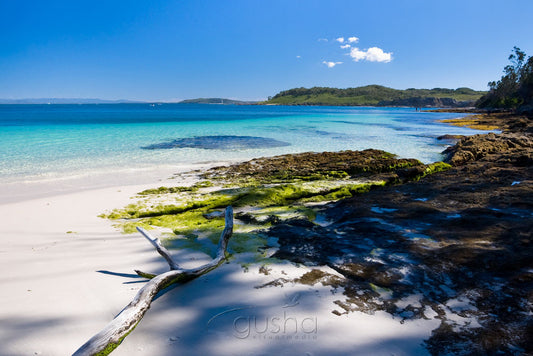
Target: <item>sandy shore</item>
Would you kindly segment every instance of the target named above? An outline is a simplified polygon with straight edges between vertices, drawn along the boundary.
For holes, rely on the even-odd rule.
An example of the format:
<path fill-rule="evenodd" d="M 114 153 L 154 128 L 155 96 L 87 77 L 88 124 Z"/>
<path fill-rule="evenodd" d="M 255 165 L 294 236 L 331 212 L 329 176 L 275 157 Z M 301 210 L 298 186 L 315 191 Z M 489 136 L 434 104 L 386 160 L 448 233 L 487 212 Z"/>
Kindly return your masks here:
<path fill-rule="evenodd" d="M 0 249 L 1 286 L 0 301 L 0 355 L 70 355 L 125 307 L 143 284 L 143 280 L 132 276 L 134 267 L 153 272 L 165 271 L 166 264 L 139 235 L 123 235 L 108 221 L 97 217 L 101 212 L 126 205 L 135 193 L 147 187 L 159 186 L 161 181 L 150 185 L 98 189 L 1 204 Z M 340 316 L 331 313 L 339 307 L 333 302 L 342 298 L 342 289 L 332 290 L 332 286 L 293 284 L 275 287 L 253 288 L 281 277 L 292 279 L 310 270 L 287 263 L 272 266 L 269 275 L 259 273 L 258 266 L 250 265 L 247 271 L 241 267 L 247 256 L 239 256 L 229 263 L 198 279 L 169 291 L 156 300 L 143 320 L 112 355 L 173 355 L 177 354 L 244 355 L 340 355 L 393 354 L 397 355 L 428 354 L 421 344 L 439 324 L 437 319 L 400 322 L 384 312 L 369 315 L 356 312 Z M 176 259 L 188 265 L 206 262 L 209 257 L 200 253 L 175 251 Z"/>
<path fill-rule="evenodd" d="M 137 186 L 121 190 L 110 188 L 0 205 L 1 227 L 0 267 L 3 271 L 1 278 L 2 292 L 0 296 L 0 343 L 3 355 L 53 355 L 70 354 L 89 336 L 100 328 L 105 321 L 114 316 L 135 293 L 136 286 L 122 284 L 120 278 L 96 272 L 102 270 L 130 273 L 135 265 L 151 269 L 163 268 L 145 241 L 121 234 L 106 221 L 97 217 L 104 207 L 118 207 L 129 201 L 129 197 L 137 191 Z"/>

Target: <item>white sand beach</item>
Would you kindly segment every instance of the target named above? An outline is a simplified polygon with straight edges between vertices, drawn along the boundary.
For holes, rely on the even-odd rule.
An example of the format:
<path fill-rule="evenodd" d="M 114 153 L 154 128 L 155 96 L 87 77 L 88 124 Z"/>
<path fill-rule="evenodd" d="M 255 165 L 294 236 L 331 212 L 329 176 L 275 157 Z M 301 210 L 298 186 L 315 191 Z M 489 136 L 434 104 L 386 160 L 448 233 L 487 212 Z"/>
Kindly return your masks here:
<path fill-rule="evenodd" d="M 147 187 L 158 187 L 162 182 L 155 182 L 151 185 L 104 188 L 0 204 L 0 267 L 3 272 L 0 277 L 0 355 L 67 355 L 72 353 L 118 314 L 129 302 L 143 284 L 143 279 L 135 278 L 133 270 L 138 268 L 148 272 L 161 272 L 167 269 L 165 262 L 140 235 L 125 235 L 112 226 L 112 222 L 97 217 L 100 213 L 126 205 L 134 194 Z M 342 311 L 333 301 L 343 299 L 342 290 L 334 290 L 329 286 L 287 283 L 281 286 L 253 288 L 281 277 L 292 279 L 310 270 L 287 263 L 272 266 L 269 276 L 259 273 L 257 265 L 250 265 L 247 272 L 241 265 L 247 256 L 237 256 L 232 261 L 189 283 L 171 289 L 157 299 L 138 326 L 112 354 L 119 355 L 365 355 L 427 355 L 422 343 L 440 323 L 437 319 L 400 322 L 382 311 L 372 315 L 355 312 L 340 316 L 333 314 L 333 310 Z M 186 265 L 204 263 L 210 257 L 197 253 L 173 251 L 177 260 Z"/>

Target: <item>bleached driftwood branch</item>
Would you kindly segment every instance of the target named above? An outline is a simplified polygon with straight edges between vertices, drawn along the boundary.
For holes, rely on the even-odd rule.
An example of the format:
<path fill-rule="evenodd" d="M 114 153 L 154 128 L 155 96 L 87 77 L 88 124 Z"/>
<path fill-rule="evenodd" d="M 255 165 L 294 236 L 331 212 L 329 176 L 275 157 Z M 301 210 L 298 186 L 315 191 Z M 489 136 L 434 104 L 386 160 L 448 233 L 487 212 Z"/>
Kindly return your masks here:
<path fill-rule="evenodd" d="M 158 238 L 152 238 L 148 232 L 142 228 L 138 227 L 137 228 L 137 229 L 154 247 L 157 251 L 167 262 L 168 263 L 171 270 L 178 270 L 179 266 L 172 258 L 169 251 L 163 246 Z"/>
<path fill-rule="evenodd" d="M 130 303 L 103 329 L 89 340 L 76 351 L 72 356 L 107 355 L 120 344 L 125 337 L 133 330 L 143 317 L 157 293 L 171 285 L 180 282 L 187 282 L 216 268 L 225 260 L 227 245 L 233 231 L 233 211 L 231 207 L 227 207 L 225 213 L 225 227 L 223 231 L 218 245 L 216 257 L 210 262 L 202 266 L 191 269 L 183 269 L 173 260 L 168 251 L 163 247 L 158 239 L 152 238 L 148 232 L 141 228 L 137 228 L 140 233 L 149 240 L 156 249 L 167 261 L 170 267 L 170 271 L 157 275 L 136 271 L 140 275 L 151 279 L 136 295 Z"/>

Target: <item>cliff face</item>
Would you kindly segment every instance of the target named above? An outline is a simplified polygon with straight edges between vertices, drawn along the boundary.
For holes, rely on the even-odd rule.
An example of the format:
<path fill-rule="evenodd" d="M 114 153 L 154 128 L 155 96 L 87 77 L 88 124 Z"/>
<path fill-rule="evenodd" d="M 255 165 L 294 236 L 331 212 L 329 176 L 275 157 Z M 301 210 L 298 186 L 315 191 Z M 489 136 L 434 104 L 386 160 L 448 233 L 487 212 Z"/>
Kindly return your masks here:
<path fill-rule="evenodd" d="M 423 97 L 415 97 L 413 98 L 409 98 L 390 100 L 384 100 L 379 102 L 377 106 L 396 106 L 419 107 L 469 107 L 474 106 L 475 102 L 473 101 L 458 101 L 452 98 Z"/>

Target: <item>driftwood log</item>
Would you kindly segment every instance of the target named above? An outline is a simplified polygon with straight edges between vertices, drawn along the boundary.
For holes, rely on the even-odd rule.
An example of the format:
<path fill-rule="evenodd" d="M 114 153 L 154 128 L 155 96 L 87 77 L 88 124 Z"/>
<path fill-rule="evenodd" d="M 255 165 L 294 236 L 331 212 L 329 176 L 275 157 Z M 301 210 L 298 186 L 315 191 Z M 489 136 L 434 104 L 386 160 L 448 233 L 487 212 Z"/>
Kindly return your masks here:
<path fill-rule="evenodd" d="M 115 349 L 122 341 L 136 326 L 149 308 L 153 300 L 159 292 L 173 284 L 186 282 L 196 278 L 218 267 L 226 258 L 226 251 L 229 239 L 233 232 L 233 211 L 231 207 L 227 207 L 225 213 L 225 227 L 223 231 L 218 245 L 216 257 L 210 262 L 202 266 L 191 269 L 183 269 L 173 260 L 168 250 L 160 243 L 159 239 L 151 237 L 149 233 L 143 229 L 138 227 L 137 230 L 154 246 L 157 251 L 169 263 L 170 271 L 157 275 L 143 272 L 136 270 L 137 274 L 150 280 L 136 295 L 130 303 L 103 329 L 91 338 L 74 353 L 73 356 L 106 355 Z"/>

